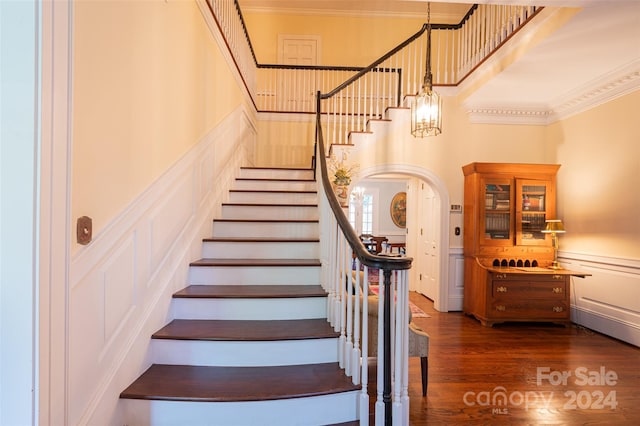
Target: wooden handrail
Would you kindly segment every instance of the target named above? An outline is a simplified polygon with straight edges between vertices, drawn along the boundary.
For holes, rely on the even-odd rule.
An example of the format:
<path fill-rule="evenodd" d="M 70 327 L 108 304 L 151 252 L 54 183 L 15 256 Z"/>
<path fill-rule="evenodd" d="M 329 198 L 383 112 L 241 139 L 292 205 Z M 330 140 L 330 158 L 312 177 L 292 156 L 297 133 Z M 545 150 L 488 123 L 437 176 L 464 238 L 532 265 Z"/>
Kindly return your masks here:
<path fill-rule="evenodd" d="M 381 289 L 383 296 L 383 334 L 382 338 L 383 346 L 383 384 L 382 401 L 384 405 L 384 426 L 392 426 L 392 406 L 391 389 L 392 385 L 391 366 L 391 278 L 392 271 L 410 269 L 413 259 L 408 257 L 401 257 L 393 258 L 371 254 L 365 247 L 348 220 L 337 199 L 329 180 L 321 122 L 321 100 L 323 96 L 318 90 L 316 98 L 316 125 L 315 164 L 319 156 L 319 168 L 321 172 L 321 180 L 325 195 L 337 223 L 341 230 L 343 235 L 352 249 L 355 256 L 359 259 L 360 263 L 370 268 L 377 268 L 383 271 L 383 284 Z"/>
<path fill-rule="evenodd" d="M 361 263 L 371 268 L 376 268 L 386 270 L 403 270 L 411 268 L 412 258 L 406 257 L 390 257 L 371 254 L 365 247 L 348 220 L 334 192 L 329 179 L 322 128 L 321 124 L 320 101 L 323 96 L 320 92 L 317 92 L 316 103 L 316 146 L 315 159 L 313 163 L 319 162 L 319 167 L 321 174 L 320 178 L 329 204 L 338 224 L 348 243 Z"/>

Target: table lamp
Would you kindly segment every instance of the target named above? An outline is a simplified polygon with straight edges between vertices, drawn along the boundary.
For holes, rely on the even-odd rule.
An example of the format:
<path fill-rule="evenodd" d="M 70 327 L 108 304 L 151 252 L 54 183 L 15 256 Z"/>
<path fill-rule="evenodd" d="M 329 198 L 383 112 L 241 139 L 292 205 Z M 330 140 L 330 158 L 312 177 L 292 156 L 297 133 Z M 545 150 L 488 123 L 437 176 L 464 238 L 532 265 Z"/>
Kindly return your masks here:
<path fill-rule="evenodd" d="M 559 247 L 557 234 L 566 232 L 563 224 L 562 220 L 556 219 L 545 220 L 546 225 L 544 229 L 540 232 L 545 233 L 550 233 L 552 238 L 552 244 L 554 252 L 554 259 L 551 268 L 554 269 L 562 269 L 557 260 L 558 247 Z"/>

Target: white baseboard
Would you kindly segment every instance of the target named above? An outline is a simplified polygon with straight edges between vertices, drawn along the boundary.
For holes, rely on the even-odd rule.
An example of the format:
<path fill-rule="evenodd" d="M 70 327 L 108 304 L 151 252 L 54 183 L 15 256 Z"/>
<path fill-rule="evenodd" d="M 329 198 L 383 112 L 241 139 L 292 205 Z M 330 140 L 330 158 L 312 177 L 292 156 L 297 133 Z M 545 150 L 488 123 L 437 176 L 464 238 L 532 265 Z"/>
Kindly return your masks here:
<path fill-rule="evenodd" d="M 615 258 L 574 253 L 560 252 L 559 261 L 564 268 L 592 274 L 584 278 L 572 277 L 571 302 L 572 322 L 640 347 L 640 261 L 633 259 Z"/>

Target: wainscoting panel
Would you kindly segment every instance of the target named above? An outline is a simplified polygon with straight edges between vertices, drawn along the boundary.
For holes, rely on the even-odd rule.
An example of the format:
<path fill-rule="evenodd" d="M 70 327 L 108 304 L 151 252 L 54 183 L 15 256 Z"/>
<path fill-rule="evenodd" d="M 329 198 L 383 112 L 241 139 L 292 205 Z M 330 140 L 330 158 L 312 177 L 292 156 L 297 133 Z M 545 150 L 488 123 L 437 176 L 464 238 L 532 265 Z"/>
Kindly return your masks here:
<path fill-rule="evenodd" d="M 179 176 L 163 199 L 160 205 L 155 208 L 149 220 L 150 232 L 150 247 L 152 248 L 151 263 L 151 270 L 155 270 L 168 252 L 170 247 L 183 229 L 184 224 L 193 216 L 195 208 L 194 203 L 195 191 L 199 183 L 194 174 L 195 170 L 191 169 Z"/>
<path fill-rule="evenodd" d="M 640 347 L 640 262 L 634 260 L 598 257 L 594 256 L 582 256 L 578 254 L 560 253 L 559 260 L 562 266 L 568 269 L 580 271 L 593 275 L 583 278 L 572 277 L 571 299 L 572 321 L 578 324 Z"/>
<path fill-rule="evenodd" d="M 240 107 L 228 116 L 108 224 L 89 245 L 77 249 L 72 258 L 70 267 L 69 348 L 69 424 L 121 424 L 119 395 L 149 364 L 150 335 L 170 320 L 169 304 L 173 293 L 187 284 L 188 264 L 200 256 L 202 238 L 211 235 L 213 218 L 241 166 L 247 165 L 245 139 L 255 140 L 255 129 L 244 108 Z"/>
<path fill-rule="evenodd" d="M 464 258 L 462 248 L 452 249 L 449 252 L 449 290 L 448 311 L 463 311 L 464 284 Z"/>
<path fill-rule="evenodd" d="M 133 310 L 136 304 L 135 296 L 138 290 L 138 283 L 136 277 L 136 261 L 135 242 L 136 234 L 132 233 L 131 238 L 127 239 L 108 262 L 103 273 L 104 309 L 104 336 L 105 344 L 108 348 L 108 343 L 113 337 L 116 332 L 125 324 L 130 312 Z"/>

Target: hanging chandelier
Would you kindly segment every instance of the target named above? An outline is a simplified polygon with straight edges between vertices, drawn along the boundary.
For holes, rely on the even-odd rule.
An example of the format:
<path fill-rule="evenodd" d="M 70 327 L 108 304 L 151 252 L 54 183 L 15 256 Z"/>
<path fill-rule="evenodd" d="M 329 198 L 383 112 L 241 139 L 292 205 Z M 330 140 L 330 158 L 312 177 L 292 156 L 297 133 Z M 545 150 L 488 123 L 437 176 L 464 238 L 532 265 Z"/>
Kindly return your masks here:
<path fill-rule="evenodd" d="M 431 53 L 431 34 L 430 11 L 430 3 L 428 3 L 427 10 L 427 42 L 426 65 L 425 74 L 423 84 L 412 105 L 412 113 L 411 132 L 413 136 L 421 138 L 431 136 L 435 136 L 441 133 L 442 125 L 442 99 L 440 95 L 432 90 Z"/>

